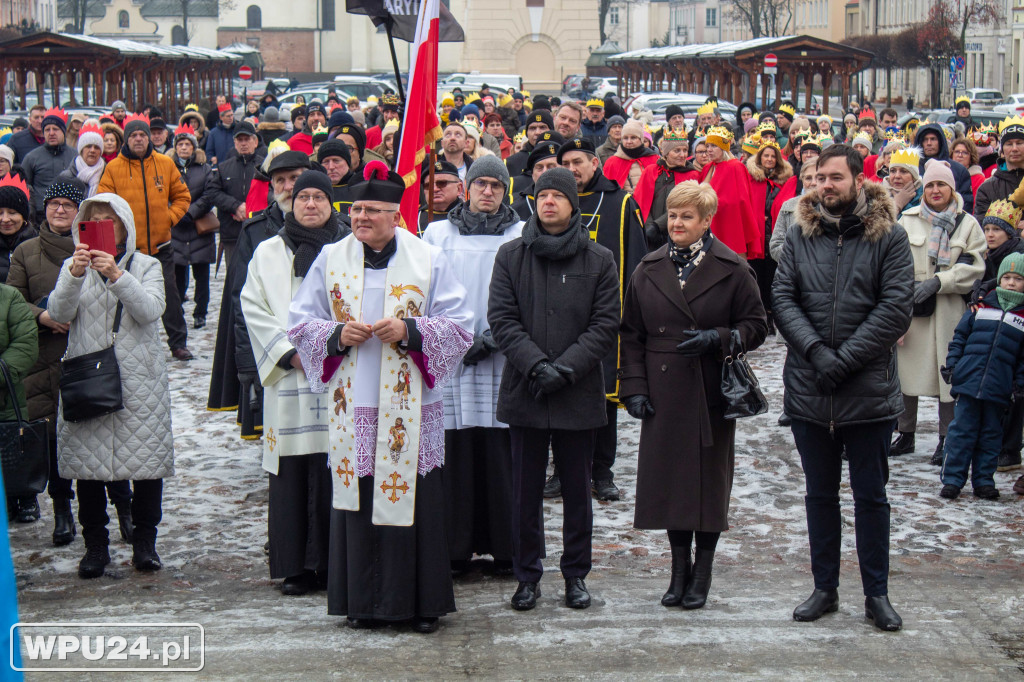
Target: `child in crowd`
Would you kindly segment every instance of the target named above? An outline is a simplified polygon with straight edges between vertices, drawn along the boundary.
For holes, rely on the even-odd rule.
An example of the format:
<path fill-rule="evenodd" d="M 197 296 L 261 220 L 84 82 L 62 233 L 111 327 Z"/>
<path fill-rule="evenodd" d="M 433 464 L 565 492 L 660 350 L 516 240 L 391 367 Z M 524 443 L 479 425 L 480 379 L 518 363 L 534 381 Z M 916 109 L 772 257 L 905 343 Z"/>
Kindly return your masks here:
<path fill-rule="evenodd" d="M 940 494 L 943 498 L 956 499 L 965 484 L 970 468 L 974 495 L 984 499 L 995 499 L 1000 496 L 993 479 L 1002 440 L 1002 417 L 1011 400 L 1024 400 L 1024 254 L 1012 253 L 1004 258 L 998 270 L 997 287 L 980 302 L 975 312 L 965 312 L 954 333 L 941 375 L 952 387 L 951 393 L 956 399 L 955 414 L 947 435 L 941 477 L 943 485 Z"/>

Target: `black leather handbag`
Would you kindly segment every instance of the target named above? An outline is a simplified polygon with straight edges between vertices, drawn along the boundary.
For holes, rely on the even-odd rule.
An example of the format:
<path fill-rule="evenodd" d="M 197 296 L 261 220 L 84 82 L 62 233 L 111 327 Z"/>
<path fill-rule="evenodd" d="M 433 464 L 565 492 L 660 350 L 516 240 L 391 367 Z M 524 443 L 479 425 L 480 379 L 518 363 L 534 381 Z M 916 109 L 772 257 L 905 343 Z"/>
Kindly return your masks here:
<path fill-rule="evenodd" d="M 114 347 L 123 312 L 123 304 L 118 300 L 113 323 L 111 345 L 106 348 L 72 358 L 65 357 L 61 363 L 61 376 L 59 381 L 60 401 L 64 420 L 71 422 L 81 422 L 124 409 L 120 373 Z M 126 265 L 125 270 L 130 270 L 133 254 Z"/>
<path fill-rule="evenodd" d="M 7 363 L 0 359 L 0 367 L 15 414 L 15 421 L 0 421 L 0 463 L 2 467 L 5 491 L 9 498 L 41 494 L 46 489 L 49 473 L 49 442 L 47 426 L 47 419 L 26 421 L 18 404 L 17 396 Z"/>
<path fill-rule="evenodd" d="M 732 329 L 730 336 L 729 352 L 723 363 L 721 389 L 726 405 L 724 418 L 730 420 L 762 414 L 768 411 L 768 404 L 757 379 L 745 356 L 739 330 Z"/>

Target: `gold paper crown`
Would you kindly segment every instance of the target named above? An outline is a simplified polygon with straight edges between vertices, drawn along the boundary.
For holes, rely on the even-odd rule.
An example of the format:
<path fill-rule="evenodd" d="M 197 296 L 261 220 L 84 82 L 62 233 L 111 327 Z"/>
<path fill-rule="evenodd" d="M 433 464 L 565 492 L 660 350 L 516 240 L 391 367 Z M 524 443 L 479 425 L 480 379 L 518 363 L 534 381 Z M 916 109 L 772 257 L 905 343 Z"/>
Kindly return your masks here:
<path fill-rule="evenodd" d="M 588 108 L 592 107 L 604 109 L 604 101 L 599 98 L 592 98 L 587 101 L 586 106 Z"/>
<path fill-rule="evenodd" d="M 0 137 L 7 135 L 12 133 L 12 129 L 7 126 L 3 126 L 5 127 L 0 128 Z"/>
<path fill-rule="evenodd" d="M 526 135 L 525 130 L 519 132 L 514 136 L 513 141 L 516 142 L 522 141 L 526 139 Z"/>
<path fill-rule="evenodd" d="M 791 135 L 792 140 L 795 142 L 800 140 L 804 138 L 811 137 L 811 132 L 809 129 L 805 129 L 796 132 Z"/>
<path fill-rule="evenodd" d="M 328 133 L 328 128 L 322 124 L 318 124 L 312 131 L 312 136 L 325 135 L 325 137 Z"/>
<path fill-rule="evenodd" d="M 956 98 L 954 109 L 958 108 L 961 103 L 966 103 L 969 107 L 971 103 L 971 99 L 965 95 Z"/>
<path fill-rule="evenodd" d="M 712 126 L 707 134 L 707 137 L 714 137 L 731 142 L 734 138 L 733 131 L 727 127 L 723 126 Z"/>
<path fill-rule="evenodd" d="M 998 133 L 997 127 L 993 124 L 989 124 L 981 127 L 978 131 L 982 134 L 988 136 L 997 135 Z"/>
<path fill-rule="evenodd" d="M 943 131 L 948 142 L 952 142 L 954 138 L 954 130 L 950 127 L 944 126 Z"/>
<path fill-rule="evenodd" d="M 663 141 L 671 141 L 675 142 L 680 141 L 688 141 L 687 131 L 686 131 L 685 127 L 680 129 L 666 128 L 662 138 Z"/>
<path fill-rule="evenodd" d="M 808 134 L 801 144 L 801 148 L 807 145 L 817 146 L 819 148 L 821 147 L 824 136 L 816 136 L 812 134 Z"/>
<path fill-rule="evenodd" d="M 779 112 L 788 114 L 794 116 L 796 113 L 795 107 L 789 104 L 782 104 L 779 108 Z"/>
<path fill-rule="evenodd" d="M 894 165 L 904 165 L 916 167 L 919 167 L 920 157 L 918 153 L 915 149 L 901 149 L 893 153 L 890 158 L 890 167 Z"/>
<path fill-rule="evenodd" d="M 998 131 L 1001 136 L 1006 129 L 1007 128 L 1013 126 L 1019 126 L 1024 128 L 1024 118 L 1018 115 L 1019 116 L 1008 117 L 999 123 Z"/>
<path fill-rule="evenodd" d="M 760 150 L 759 140 L 751 137 L 744 140 L 741 145 L 741 149 L 745 152 L 749 154 L 755 154 Z"/>
<path fill-rule="evenodd" d="M 717 105 L 713 102 L 708 102 L 700 106 L 697 110 L 697 115 L 714 114 L 717 110 Z"/>
<path fill-rule="evenodd" d="M 758 125 L 756 129 L 760 134 L 766 131 L 774 133 L 778 132 L 777 131 L 777 127 L 773 121 L 769 120 L 765 120 Z"/>
<path fill-rule="evenodd" d="M 865 133 L 858 133 L 851 139 L 851 146 L 859 142 L 864 143 L 870 150 L 873 142 L 871 137 Z"/>
<path fill-rule="evenodd" d="M 762 139 L 760 143 L 758 151 L 771 147 L 780 152 L 781 152 L 781 148 L 775 140 L 767 139 Z"/>
<path fill-rule="evenodd" d="M 187 111 L 185 112 L 192 111 L 199 112 L 199 106 L 194 103 L 188 103 L 183 111 Z"/>
<path fill-rule="evenodd" d="M 992 217 L 999 218 L 1007 223 L 1014 228 L 1021 219 L 1022 213 L 1022 209 L 1012 202 L 1006 199 L 1001 199 L 991 203 L 985 214 L 985 218 Z"/>

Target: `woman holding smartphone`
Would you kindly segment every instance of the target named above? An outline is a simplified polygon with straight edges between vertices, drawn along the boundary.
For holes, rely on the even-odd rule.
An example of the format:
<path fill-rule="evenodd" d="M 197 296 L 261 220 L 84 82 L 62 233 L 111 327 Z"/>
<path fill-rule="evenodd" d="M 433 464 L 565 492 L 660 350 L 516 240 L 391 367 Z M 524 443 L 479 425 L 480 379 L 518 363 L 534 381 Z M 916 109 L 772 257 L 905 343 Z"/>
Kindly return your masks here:
<path fill-rule="evenodd" d="M 127 202 L 115 194 L 101 193 L 83 202 L 73 224 L 75 250 L 62 266 L 55 289 L 47 301 L 47 313 L 57 322 L 69 325 L 67 359 L 104 349 L 113 344 L 119 367 L 124 409 L 80 422 L 66 422 L 58 409 L 58 466 L 61 477 L 77 480 L 79 519 L 87 551 L 79 566 L 80 578 L 100 577 L 109 561 L 105 481 L 133 480 L 132 515 L 135 523 L 132 562 L 138 570 L 159 570 L 162 566 L 154 545 L 161 513 L 163 478 L 173 474 L 173 446 L 165 352 L 159 338 L 160 320 L 166 304 L 161 266 L 157 260 L 135 250 L 136 235 L 133 215 Z M 88 228 L 97 231 L 96 243 L 106 242 L 112 232 L 113 255 L 81 239 L 80 226 L 85 220 L 101 223 Z M 111 333 L 118 306 L 122 309 L 116 341 Z"/>

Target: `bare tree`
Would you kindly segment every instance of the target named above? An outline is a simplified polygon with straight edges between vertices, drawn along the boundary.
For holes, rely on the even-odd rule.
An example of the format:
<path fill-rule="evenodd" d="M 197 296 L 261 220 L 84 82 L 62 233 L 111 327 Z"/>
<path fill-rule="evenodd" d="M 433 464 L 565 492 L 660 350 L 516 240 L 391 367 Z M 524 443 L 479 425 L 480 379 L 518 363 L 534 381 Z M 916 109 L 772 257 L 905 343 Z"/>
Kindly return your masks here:
<path fill-rule="evenodd" d="M 72 18 L 71 24 L 72 32 L 78 34 L 84 34 L 89 10 L 102 0 L 68 0 L 67 5 Z"/>
<path fill-rule="evenodd" d="M 194 9 L 201 4 L 205 4 L 203 0 L 178 0 L 180 8 L 182 33 L 183 41 L 180 45 L 188 46 L 191 39 L 194 36 L 195 30 L 189 26 L 189 21 Z M 218 14 L 220 9 L 233 9 L 236 5 L 235 0 L 217 0 L 216 4 L 218 9 Z"/>
<path fill-rule="evenodd" d="M 750 30 L 752 38 L 769 37 L 776 37 L 784 34 L 788 31 L 792 18 L 792 0 L 727 0 L 723 3 L 727 16 Z"/>
<path fill-rule="evenodd" d="M 600 44 L 603 45 L 607 40 L 608 36 L 606 32 L 606 23 L 612 3 L 612 0 L 599 0 L 599 24 Z"/>

